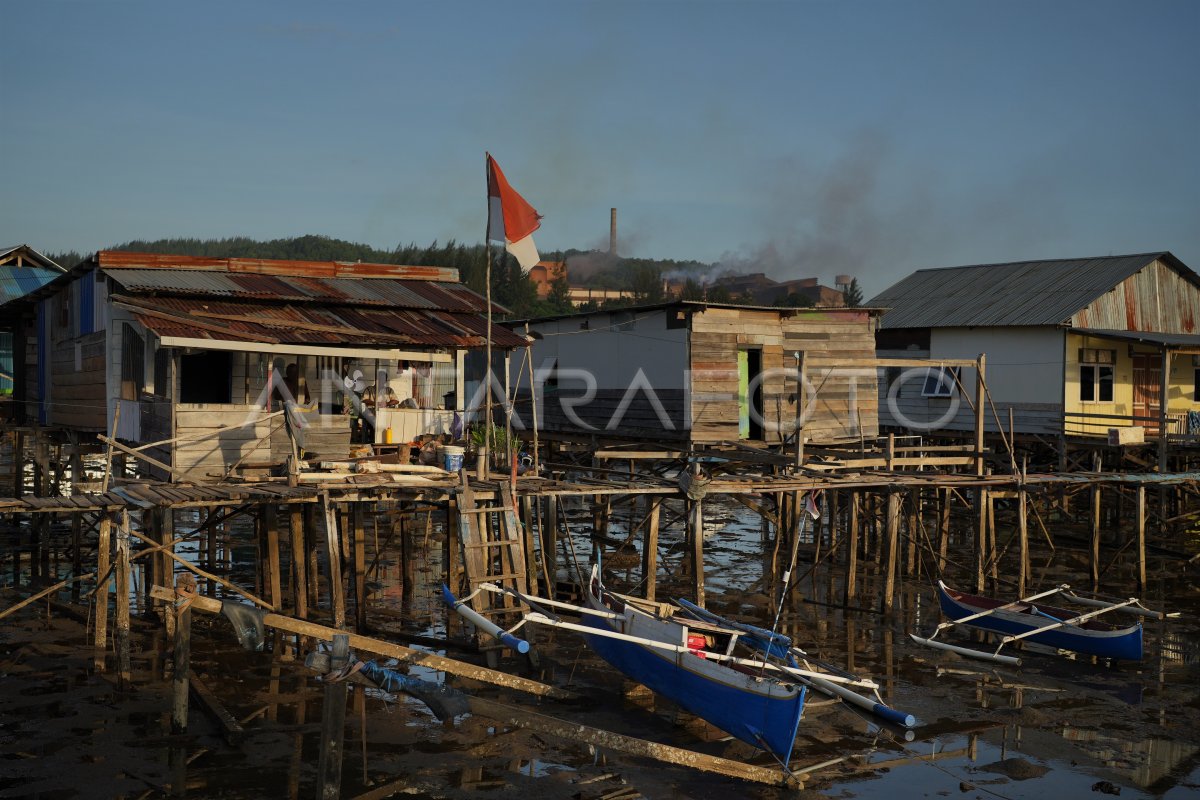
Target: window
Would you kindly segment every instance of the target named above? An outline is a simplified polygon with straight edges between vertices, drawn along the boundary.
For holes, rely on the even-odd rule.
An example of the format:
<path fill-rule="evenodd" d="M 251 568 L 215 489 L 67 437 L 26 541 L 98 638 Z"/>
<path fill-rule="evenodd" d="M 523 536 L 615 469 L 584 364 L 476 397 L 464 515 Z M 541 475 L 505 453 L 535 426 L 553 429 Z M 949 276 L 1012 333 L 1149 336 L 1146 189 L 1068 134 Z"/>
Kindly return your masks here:
<path fill-rule="evenodd" d="M 227 404 L 231 402 L 231 386 L 232 364 L 231 352 L 226 351 L 204 351 L 199 353 L 181 356 L 179 360 L 179 382 L 180 392 L 179 403 L 200 403 Z"/>
<path fill-rule="evenodd" d="M 170 393 L 170 349 L 160 347 L 155 351 L 154 366 L 154 394 L 161 398 L 167 398 Z"/>
<path fill-rule="evenodd" d="M 1194 373 L 1193 403 L 1200 403 L 1200 368 L 1195 368 Z"/>
<path fill-rule="evenodd" d="M 959 372 L 957 368 L 942 367 L 932 368 L 927 369 L 926 375 L 922 391 L 922 397 L 951 397 L 957 388 Z"/>
<path fill-rule="evenodd" d="M 1081 348 L 1079 352 L 1080 368 L 1079 378 L 1081 402 L 1113 402 L 1114 367 L 1116 350 Z"/>

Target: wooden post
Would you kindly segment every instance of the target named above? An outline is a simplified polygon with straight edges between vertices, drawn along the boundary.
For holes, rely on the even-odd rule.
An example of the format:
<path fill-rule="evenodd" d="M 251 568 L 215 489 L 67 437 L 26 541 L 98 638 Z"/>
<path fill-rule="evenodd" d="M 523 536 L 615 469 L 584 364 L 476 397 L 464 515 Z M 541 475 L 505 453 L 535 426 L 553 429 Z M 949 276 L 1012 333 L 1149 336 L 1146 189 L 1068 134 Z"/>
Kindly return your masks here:
<path fill-rule="evenodd" d="M 292 566 L 291 585 L 294 612 L 299 619 L 307 619 L 308 615 L 307 568 L 307 558 L 305 545 L 304 522 L 303 510 L 297 505 L 292 505 L 289 509 L 291 562 Z"/>
<path fill-rule="evenodd" d="M 363 501 L 357 501 L 351 504 L 351 516 L 353 524 L 353 564 L 355 609 L 355 621 L 356 629 L 363 634 L 367 631 L 366 576 L 366 551 Z"/>
<path fill-rule="evenodd" d="M 1145 538 L 1146 528 L 1145 512 L 1146 508 L 1145 487 L 1144 483 L 1138 483 L 1136 490 L 1136 506 L 1135 510 L 1136 516 L 1138 559 L 1138 587 L 1140 592 L 1144 592 L 1147 588 L 1146 565 L 1146 542 Z"/>
<path fill-rule="evenodd" d="M 705 607 L 705 571 L 704 564 L 703 503 L 700 499 L 693 502 L 693 544 L 692 559 L 694 570 L 694 579 L 696 602 L 701 608 Z"/>
<path fill-rule="evenodd" d="M 547 597 L 553 597 L 557 572 L 558 511 L 557 504 L 553 495 L 546 497 L 546 524 L 542 532 L 542 556 L 544 563 L 543 569 L 551 583 L 547 588 Z"/>
<path fill-rule="evenodd" d="M 952 497 L 951 490 L 938 491 L 939 506 L 937 574 L 940 579 L 944 573 L 948 552 L 948 546 L 950 534 L 950 517 Z"/>
<path fill-rule="evenodd" d="M 267 596 L 271 604 L 277 609 L 284 609 L 282 589 L 281 557 L 277 507 L 269 504 L 262 508 L 262 524 L 265 531 L 267 566 Z"/>
<path fill-rule="evenodd" d="M 989 493 L 987 489 L 981 487 L 977 491 L 976 501 L 977 507 L 976 554 L 976 573 L 975 588 L 977 592 L 982 593 L 985 588 L 985 570 L 987 549 Z"/>
<path fill-rule="evenodd" d="M 1021 484 L 1017 491 L 1018 530 L 1019 536 L 1019 555 L 1020 561 L 1018 573 L 1018 597 L 1025 597 L 1029 578 L 1029 550 L 1027 516 L 1027 494 L 1024 484 Z"/>
<path fill-rule="evenodd" d="M 129 688 L 131 677 L 130 644 L 130 541 L 128 511 L 121 511 L 116 538 L 116 565 L 115 569 L 116 587 L 116 620 L 114 642 L 116 649 L 118 673 L 118 686 L 123 691 Z"/>
<path fill-rule="evenodd" d="M 158 573 L 161 577 L 159 581 L 162 585 L 174 585 L 173 575 L 175 562 L 172 557 L 175 549 L 174 544 L 167 544 L 174 541 L 174 516 L 171 508 L 159 508 L 157 512 L 157 525 L 160 545 L 166 545 L 160 553 Z M 168 637 L 173 638 L 176 633 L 175 628 L 176 616 L 170 608 L 164 606 L 161 610 Z"/>
<path fill-rule="evenodd" d="M 83 573 L 82 541 L 82 515 L 77 511 L 71 515 L 72 567 L 72 574 L 79 575 Z M 78 484 L 83 478 L 82 458 L 78 443 L 73 436 L 70 459 L 72 494 L 79 494 Z M 77 602 L 80 597 L 81 588 L 79 582 L 72 584 L 71 598 L 73 602 Z"/>
<path fill-rule="evenodd" d="M 651 501 L 647 531 L 643 543 L 642 566 L 646 600 L 655 601 L 656 590 L 657 556 L 659 527 L 662 497 L 653 497 Z"/>
<path fill-rule="evenodd" d="M 107 637 L 109 602 L 109 596 L 111 592 L 112 578 L 108 573 L 110 567 L 112 516 L 106 511 L 101 514 L 99 522 L 97 559 L 97 575 L 100 582 L 97 586 L 93 602 L 95 622 L 94 639 L 94 668 L 99 673 L 106 672 Z"/>
<path fill-rule="evenodd" d="M 317 781 L 320 800 L 337 800 L 340 796 L 340 790 L 348 684 L 344 682 L 330 682 L 325 684 Z M 349 663 L 349 635 L 337 633 L 333 638 L 333 646 L 330 666 L 332 672 L 344 668 Z"/>
<path fill-rule="evenodd" d="M 986 354 L 980 354 L 977 359 L 976 368 L 977 373 L 976 382 L 974 441 L 976 464 L 975 462 L 976 475 L 980 476 L 984 475 L 984 423 Z"/>
<path fill-rule="evenodd" d="M 25 436 L 24 432 L 20 431 L 14 432 L 13 457 L 13 498 L 21 498 L 24 494 L 24 458 Z"/>
<path fill-rule="evenodd" d="M 917 562 L 916 556 L 920 541 L 919 532 L 921 521 L 921 504 L 920 491 L 919 487 L 912 487 L 909 493 L 910 508 L 908 518 L 908 535 L 906 539 L 906 554 L 905 575 L 912 578 Z"/>
<path fill-rule="evenodd" d="M 895 433 L 889 432 L 886 440 L 885 459 L 885 469 L 891 472 L 894 468 L 895 448 Z"/>
<path fill-rule="evenodd" d="M 409 525 L 405 514 L 401 513 L 397 518 L 395 524 L 399 526 L 399 534 L 401 545 L 402 576 L 402 601 L 406 603 L 412 601 L 415 596 L 415 586 L 417 579 L 417 562 L 413 538 L 414 536 L 413 525 Z M 426 517 L 428 521 L 431 512 L 427 512 Z"/>
<path fill-rule="evenodd" d="M 856 581 L 859 529 L 859 496 L 857 492 L 851 492 L 849 496 L 849 508 L 846 573 L 843 605 L 847 605 L 856 598 Z"/>
<path fill-rule="evenodd" d="M 333 615 L 333 628 L 345 628 L 345 599 L 341 571 L 341 551 L 338 534 L 337 513 L 327 493 L 323 493 L 319 502 L 325 519 L 327 559 L 329 575 L 330 597 L 330 605 Z"/>
<path fill-rule="evenodd" d="M 172 732 L 176 734 L 186 732 L 188 723 L 188 706 L 190 667 L 191 613 L 189 607 L 182 610 L 171 609 L 176 619 L 174 649 L 172 721 Z M 194 577 L 186 573 L 181 575 L 181 584 L 195 589 Z"/>
<path fill-rule="evenodd" d="M 988 541 L 988 558 L 989 570 L 994 590 L 998 590 L 999 586 L 998 570 L 999 552 L 996 527 L 995 500 L 993 493 L 989 492 L 987 499 Z"/>
<path fill-rule="evenodd" d="M 887 504 L 887 553 L 884 594 L 882 602 L 882 609 L 885 614 L 891 614 L 893 607 L 897 568 L 897 552 L 900 523 L 900 494 L 892 490 L 888 493 Z"/>
<path fill-rule="evenodd" d="M 1091 551 L 1090 555 L 1091 567 L 1092 589 L 1096 591 L 1099 587 L 1100 569 L 1100 552 L 1101 508 L 1102 498 L 1099 484 L 1093 484 L 1091 491 L 1092 495 L 1091 512 Z"/>

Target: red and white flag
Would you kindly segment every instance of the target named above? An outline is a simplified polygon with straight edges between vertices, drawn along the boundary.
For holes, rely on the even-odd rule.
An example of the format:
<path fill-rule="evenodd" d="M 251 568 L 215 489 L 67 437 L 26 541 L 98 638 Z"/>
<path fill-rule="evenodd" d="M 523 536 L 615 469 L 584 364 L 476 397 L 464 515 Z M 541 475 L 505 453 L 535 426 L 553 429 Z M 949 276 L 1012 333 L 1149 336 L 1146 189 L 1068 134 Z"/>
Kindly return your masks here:
<path fill-rule="evenodd" d="M 488 239 L 495 241 L 503 241 L 508 252 L 515 257 L 524 271 L 528 272 L 540 259 L 531 234 L 539 228 L 541 215 L 519 194 L 509 184 L 495 160 L 487 153 L 487 170 L 489 210 Z"/>
<path fill-rule="evenodd" d="M 821 518 L 821 512 L 816 491 L 810 491 L 805 495 L 803 503 L 804 510 L 813 520 L 817 520 Z"/>

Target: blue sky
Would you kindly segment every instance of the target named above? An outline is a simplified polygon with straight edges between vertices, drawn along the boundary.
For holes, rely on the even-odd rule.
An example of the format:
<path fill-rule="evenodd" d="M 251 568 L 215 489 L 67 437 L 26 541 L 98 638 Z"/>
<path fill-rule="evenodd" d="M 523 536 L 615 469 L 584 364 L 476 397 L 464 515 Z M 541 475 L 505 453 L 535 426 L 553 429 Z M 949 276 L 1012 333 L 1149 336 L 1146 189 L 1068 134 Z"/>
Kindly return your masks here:
<path fill-rule="evenodd" d="M 135 238 L 326 235 L 382 247 L 441 240 L 481 241 L 485 225 L 484 152 L 491 151 L 515 187 L 545 216 L 536 238 L 541 249 L 607 247 L 610 207 L 617 207 L 622 255 L 712 261 L 787 277 L 859 275 L 868 296 L 917 267 L 1168 250 L 1200 270 L 1200 48 L 1200 4 L 1192 2 L 685 2 L 205 3 L 0 0 L 0 27 L 6 32 L 0 94 L 6 118 L 0 129 L 6 189 L 0 196 L 0 245 L 27 243 L 41 250 L 94 250 Z"/>

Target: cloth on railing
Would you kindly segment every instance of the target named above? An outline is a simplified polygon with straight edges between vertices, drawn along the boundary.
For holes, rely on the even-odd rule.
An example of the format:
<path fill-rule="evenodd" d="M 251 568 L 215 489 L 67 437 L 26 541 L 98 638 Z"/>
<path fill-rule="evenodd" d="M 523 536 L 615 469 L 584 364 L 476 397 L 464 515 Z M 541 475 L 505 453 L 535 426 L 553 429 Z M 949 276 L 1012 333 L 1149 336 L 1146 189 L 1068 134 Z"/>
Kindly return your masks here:
<path fill-rule="evenodd" d="M 1200 411 L 1189 411 L 1187 417 L 1187 433 L 1190 435 L 1200 435 Z"/>

